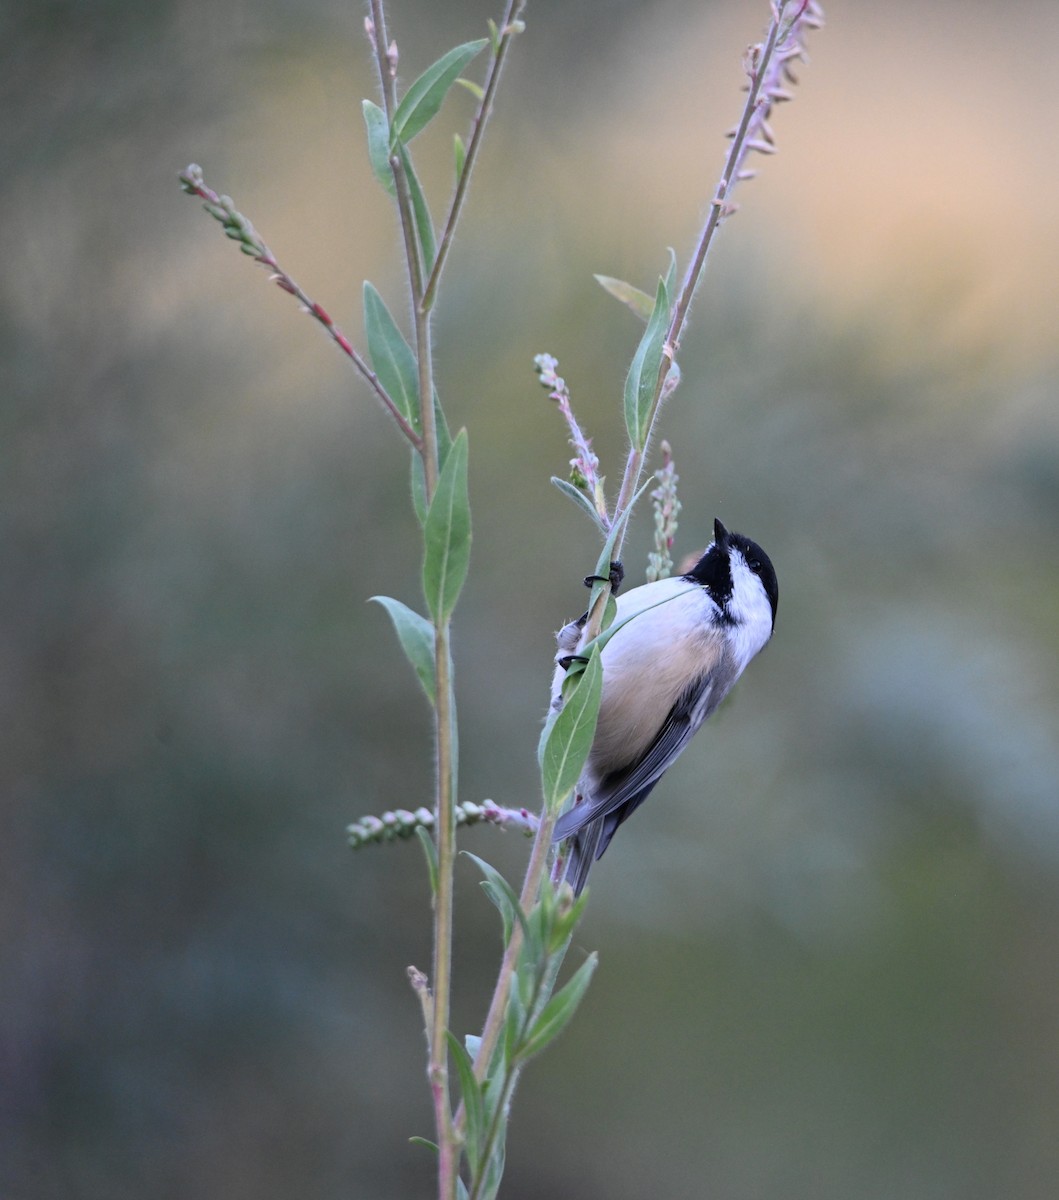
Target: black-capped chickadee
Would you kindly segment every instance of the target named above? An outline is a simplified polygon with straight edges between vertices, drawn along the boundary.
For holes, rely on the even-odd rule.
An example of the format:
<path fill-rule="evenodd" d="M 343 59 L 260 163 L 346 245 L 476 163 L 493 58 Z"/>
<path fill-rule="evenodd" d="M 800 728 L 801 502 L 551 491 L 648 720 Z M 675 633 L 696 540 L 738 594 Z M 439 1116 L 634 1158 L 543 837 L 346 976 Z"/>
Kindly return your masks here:
<path fill-rule="evenodd" d="M 778 598 L 777 579 L 770 559 L 757 544 L 739 533 L 729 533 L 718 519 L 714 521 L 714 539 L 694 567 L 684 575 L 642 585 L 617 598 L 616 631 L 602 650 L 603 688 L 598 722 L 590 754 L 575 793 L 575 804 L 557 823 L 553 840 L 570 839 L 565 877 L 578 895 L 583 889 L 593 862 L 602 856 L 617 829 L 645 799 L 773 633 Z M 576 648 L 585 617 L 560 631 L 557 664 L 552 691 L 552 708 L 561 708 L 565 665 Z"/>

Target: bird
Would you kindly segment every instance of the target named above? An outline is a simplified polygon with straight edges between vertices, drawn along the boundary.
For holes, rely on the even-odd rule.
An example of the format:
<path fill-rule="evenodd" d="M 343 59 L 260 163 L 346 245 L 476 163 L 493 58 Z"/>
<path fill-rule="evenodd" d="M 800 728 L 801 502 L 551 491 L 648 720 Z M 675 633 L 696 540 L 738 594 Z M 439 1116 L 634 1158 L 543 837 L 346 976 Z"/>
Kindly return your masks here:
<path fill-rule="evenodd" d="M 602 697 L 593 742 L 570 809 L 557 820 L 552 842 L 567 842 L 564 878 L 580 896 L 592 866 L 604 853 L 618 828 L 643 802 L 773 634 L 779 597 L 776 573 L 770 558 L 758 544 L 742 534 L 728 531 L 718 518 L 714 523 L 714 539 L 687 573 L 642 585 L 616 597 L 615 633 L 602 649 Z M 588 614 L 560 629 L 552 691 L 552 709 L 562 708 L 562 683 Z"/>

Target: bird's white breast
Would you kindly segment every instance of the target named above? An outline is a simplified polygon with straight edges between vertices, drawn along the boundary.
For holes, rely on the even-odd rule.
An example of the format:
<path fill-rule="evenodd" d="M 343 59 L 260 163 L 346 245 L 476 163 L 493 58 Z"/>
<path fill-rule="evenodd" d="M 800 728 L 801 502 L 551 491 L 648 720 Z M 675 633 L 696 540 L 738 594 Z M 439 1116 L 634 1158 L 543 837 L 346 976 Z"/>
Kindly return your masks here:
<path fill-rule="evenodd" d="M 615 625 L 628 621 L 613 636 L 603 650 L 603 699 L 591 761 L 615 765 L 639 758 L 656 736 L 662 721 L 691 682 L 713 670 L 725 648 L 716 621 L 720 611 L 702 587 L 683 579 L 669 579 L 639 587 L 618 598 Z"/>

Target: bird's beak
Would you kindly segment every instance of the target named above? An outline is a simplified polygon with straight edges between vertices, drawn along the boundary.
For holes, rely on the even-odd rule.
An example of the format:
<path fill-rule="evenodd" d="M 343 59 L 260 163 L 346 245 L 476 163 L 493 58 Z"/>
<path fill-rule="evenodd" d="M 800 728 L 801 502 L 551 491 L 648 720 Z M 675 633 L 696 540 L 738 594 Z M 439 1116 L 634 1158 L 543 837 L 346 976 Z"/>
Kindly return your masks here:
<path fill-rule="evenodd" d="M 715 518 L 714 525 L 714 536 L 715 544 L 722 546 L 726 545 L 728 541 L 729 535 L 727 530 L 720 520 Z"/>

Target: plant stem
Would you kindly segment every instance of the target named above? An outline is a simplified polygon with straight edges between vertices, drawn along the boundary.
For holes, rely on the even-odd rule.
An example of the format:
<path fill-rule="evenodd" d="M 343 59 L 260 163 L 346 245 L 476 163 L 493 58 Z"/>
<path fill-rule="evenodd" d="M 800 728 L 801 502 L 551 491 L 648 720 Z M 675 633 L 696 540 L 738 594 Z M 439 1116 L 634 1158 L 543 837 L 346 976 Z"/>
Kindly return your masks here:
<path fill-rule="evenodd" d="M 751 73 L 746 102 L 710 206 L 709 212 L 684 278 L 678 299 L 673 307 L 648 422 L 648 431 L 643 450 L 631 449 L 614 511 L 615 521 L 630 503 L 638 488 L 646 452 L 660 408 L 665 383 L 682 336 L 695 292 L 702 276 L 708 254 L 720 224 L 731 211 L 730 197 L 738 177 L 739 165 L 747 150 L 748 133 L 762 99 L 761 88 L 784 27 L 786 9 L 795 0 L 779 0 L 773 7 L 772 17 L 760 57 Z M 596 614 L 601 620 L 606 598 L 605 594 L 591 614 L 585 632 L 585 641 L 597 634 L 593 627 Z M 615 548 L 615 556 L 619 558 L 625 533 L 623 529 Z M 800 8 L 796 21 L 808 6 L 806 0 L 799 0 Z M 792 23 L 788 20 L 785 27 L 789 31 Z"/>
<path fill-rule="evenodd" d="M 439 1200 L 454 1200 L 459 1161 L 459 1149 L 453 1122 L 448 1072 L 448 1052 L 446 1034 L 448 1028 L 451 986 L 454 868 L 456 852 L 456 826 L 454 808 L 455 763 L 453 695 L 448 621 L 444 621 L 435 626 L 436 718 L 436 841 L 438 856 L 437 888 L 434 901 L 433 999 L 429 1073 L 435 1108 L 435 1119 L 439 1150 L 438 1168 Z"/>
<path fill-rule="evenodd" d="M 481 1081 L 484 1077 L 504 1023 L 508 997 L 522 941 L 521 925 L 515 922 L 504 955 L 491 1002 L 483 1028 L 479 1049 L 474 1063 L 476 1077 Z M 520 898 L 520 905 L 526 913 L 536 901 L 546 872 L 554 828 L 558 815 L 545 810 L 542 814 L 533 845 Z M 462 1109 L 457 1118 L 457 1128 L 462 1125 Z"/>
<path fill-rule="evenodd" d="M 434 934 L 428 1075 L 433 1099 L 438 1150 L 438 1200 L 455 1200 L 461 1150 L 453 1124 L 447 1034 L 449 1022 L 453 929 L 453 892 L 456 849 L 455 792 L 455 729 L 449 620 L 439 616 L 434 627 L 435 671 L 435 838 L 438 862 L 437 887 L 434 899 Z M 418 372 L 422 441 L 420 452 L 424 468 L 425 494 L 428 507 L 437 487 L 439 460 L 435 415 L 430 312 L 423 302 L 422 266 L 409 188 L 400 151 L 391 156 L 411 296 Z M 396 50 L 388 47 L 383 0 L 371 0 L 372 27 L 377 67 L 388 121 L 392 121 L 396 105 Z"/>
<path fill-rule="evenodd" d="M 449 252 L 472 172 L 483 137 L 486 124 L 490 118 L 494 99 L 508 47 L 517 30 L 514 25 L 525 7 L 526 0 L 509 0 L 500 28 L 500 33 L 484 86 L 483 96 L 473 122 L 473 129 L 466 153 L 463 168 L 458 179 L 434 263 L 425 286 L 422 303 L 427 310 L 433 306 L 440 277 Z"/>
<path fill-rule="evenodd" d="M 304 312 L 317 321 L 367 382 L 376 396 L 395 421 L 405 437 L 418 452 L 422 453 L 422 442 L 419 435 L 398 408 L 366 361 L 337 326 L 326 310 L 309 296 L 301 286 L 281 267 L 273 253 L 250 222 L 237 210 L 229 197 L 219 195 L 206 185 L 199 165 L 191 164 L 179 175 L 184 191 L 201 199 L 208 212 L 222 223 L 227 235 L 240 243 L 242 248 L 256 261 L 272 272 L 270 279 L 284 291 L 298 300 Z"/>
<path fill-rule="evenodd" d="M 739 164 L 745 153 L 748 132 L 759 103 L 762 83 L 777 44 L 788 0 L 783 0 L 774 11 L 760 60 L 750 79 L 747 97 L 739 124 L 736 129 L 697 247 L 684 278 L 679 298 L 674 308 L 666 340 L 674 350 L 678 347 L 693 297 L 699 282 L 716 232 L 725 216 L 729 214 L 729 198 L 735 183 Z M 668 369 L 667 361 L 663 360 L 657 387 L 656 404 Z"/>

